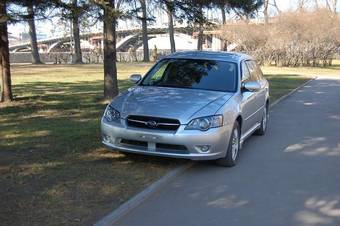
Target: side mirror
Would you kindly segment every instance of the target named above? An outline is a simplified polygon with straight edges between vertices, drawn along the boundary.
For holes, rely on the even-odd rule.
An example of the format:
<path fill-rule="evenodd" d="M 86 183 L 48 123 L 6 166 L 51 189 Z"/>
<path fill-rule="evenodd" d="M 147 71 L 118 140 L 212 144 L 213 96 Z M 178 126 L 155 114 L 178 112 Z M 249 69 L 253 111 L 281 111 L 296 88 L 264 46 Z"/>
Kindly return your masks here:
<path fill-rule="evenodd" d="M 258 82 L 254 81 L 251 81 L 247 82 L 243 82 L 241 87 L 243 91 L 244 90 L 245 90 L 253 92 L 259 91 L 261 89 L 261 85 Z"/>
<path fill-rule="evenodd" d="M 137 84 L 142 78 L 143 77 L 139 74 L 134 74 L 130 75 L 129 79 L 132 83 Z"/>

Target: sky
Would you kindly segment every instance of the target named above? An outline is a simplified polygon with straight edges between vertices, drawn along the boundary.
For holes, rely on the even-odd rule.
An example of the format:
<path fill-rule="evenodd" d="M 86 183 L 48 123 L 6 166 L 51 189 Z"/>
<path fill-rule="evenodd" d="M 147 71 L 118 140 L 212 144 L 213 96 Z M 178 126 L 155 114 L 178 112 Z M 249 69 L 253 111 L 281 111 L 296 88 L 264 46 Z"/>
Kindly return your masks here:
<path fill-rule="evenodd" d="M 54 21 L 37 21 L 36 24 L 37 34 L 41 37 L 46 36 L 46 38 L 52 37 L 55 36 L 62 36 L 64 30 L 63 25 L 57 24 L 57 19 L 52 20 Z M 297 5 L 298 0 L 276 0 L 278 6 L 281 11 L 290 11 L 296 9 L 298 4 Z M 9 31 L 11 35 L 18 37 L 20 33 L 24 32 L 28 32 L 28 27 L 26 23 L 19 23 L 15 24 L 12 24 L 8 26 L 8 31 Z M 158 18 L 159 23 L 163 24 L 167 22 L 166 16 L 163 14 L 162 16 L 159 12 L 155 17 Z M 121 21 L 118 26 L 123 29 L 129 27 L 134 26 L 129 22 L 125 22 Z M 101 27 L 102 26 L 98 26 L 93 29 L 100 32 Z M 275 11 L 273 7 L 272 6 L 269 10 L 270 12 L 275 13 Z M 338 2 L 337 8 L 339 12 L 340 5 L 340 1 L 338 1 Z"/>

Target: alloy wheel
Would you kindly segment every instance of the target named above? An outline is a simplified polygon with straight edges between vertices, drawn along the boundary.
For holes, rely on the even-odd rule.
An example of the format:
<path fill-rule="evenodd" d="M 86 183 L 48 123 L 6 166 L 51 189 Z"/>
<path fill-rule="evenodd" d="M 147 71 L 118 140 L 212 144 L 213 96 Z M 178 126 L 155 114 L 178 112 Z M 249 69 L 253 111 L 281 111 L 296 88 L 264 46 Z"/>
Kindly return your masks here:
<path fill-rule="evenodd" d="M 232 145 L 231 149 L 232 153 L 232 159 L 235 161 L 237 157 L 239 149 L 239 133 L 237 129 L 235 128 L 233 131 L 232 141 L 231 139 L 232 144 L 230 145 Z"/>

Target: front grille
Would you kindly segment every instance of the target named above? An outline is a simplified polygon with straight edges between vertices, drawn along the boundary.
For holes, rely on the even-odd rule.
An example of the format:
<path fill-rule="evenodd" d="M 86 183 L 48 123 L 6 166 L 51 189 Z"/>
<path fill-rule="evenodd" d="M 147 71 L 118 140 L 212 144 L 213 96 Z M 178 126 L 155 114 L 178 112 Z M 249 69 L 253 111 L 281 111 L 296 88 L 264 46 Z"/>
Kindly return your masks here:
<path fill-rule="evenodd" d="M 176 131 L 180 125 L 180 123 L 177 119 L 161 118 L 157 117 L 143 116 L 131 115 L 127 117 L 127 124 L 128 126 L 141 128 L 152 129 L 165 130 L 172 131 Z"/>

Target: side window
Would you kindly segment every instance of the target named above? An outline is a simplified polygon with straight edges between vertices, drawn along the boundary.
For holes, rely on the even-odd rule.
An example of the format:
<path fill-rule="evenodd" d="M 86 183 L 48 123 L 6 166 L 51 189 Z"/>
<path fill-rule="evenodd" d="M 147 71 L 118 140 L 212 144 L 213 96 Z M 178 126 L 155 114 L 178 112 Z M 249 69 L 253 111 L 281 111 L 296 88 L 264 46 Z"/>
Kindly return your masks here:
<path fill-rule="evenodd" d="M 241 81 L 243 82 L 248 81 L 250 81 L 250 73 L 248 68 L 245 62 L 242 62 L 241 66 L 242 72 L 242 77 Z"/>
<path fill-rule="evenodd" d="M 260 79 L 263 79 L 263 75 L 262 70 L 261 70 L 259 65 L 255 62 L 254 62 L 256 70 L 257 70 L 258 75 Z"/>
<path fill-rule="evenodd" d="M 251 80 L 261 80 L 263 79 L 263 75 L 261 70 L 260 68 L 255 61 L 248 61 L 246 62 L 248 67 L 250 71 L 250 73 L 253 79 Z"/>
<path fill-rule="evenodd" d="M 246 61 L 247 66 L 248 66 L 252 82 L 253 81 L 259 80 L 258 72 L 257 72 L 255 63 L 252 61 Z"/>

